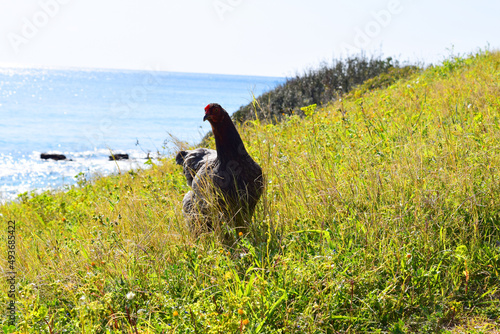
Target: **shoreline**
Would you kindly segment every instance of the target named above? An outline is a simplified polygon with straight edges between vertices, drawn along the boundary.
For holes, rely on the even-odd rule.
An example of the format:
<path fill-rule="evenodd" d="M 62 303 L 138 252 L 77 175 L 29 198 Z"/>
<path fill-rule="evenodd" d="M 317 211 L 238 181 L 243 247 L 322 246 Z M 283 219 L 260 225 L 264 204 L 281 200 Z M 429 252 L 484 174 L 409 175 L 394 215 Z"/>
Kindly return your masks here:
<path fill-rule="evenodd" d="M 16 199 L 19 194 L 32 192 L 41 193 L 47 191 L 58 191 L 77 184 L 77 176 L 81 174 L 89 178 L 105 176 L 126 172 L 133 170 L 149 168 L 147 155 L 140 151 L 128 151 L 129 159 L 112 161 L 109 157 L 109 151 L 105 149 L 94 151 L 76 152 L 48 151 L 52 154 L 63 154 L 68 158 L 64 160 L 40 159 L 41 152 L 34 151 L 17 159 L 10 155 L 0 154 L 0 165 L 3 169 L 0 178 L 2 182 L 0 188 L 0 203 L 7 203 Z M 150 156 L 152 161 L 164 158 L 155 154 L 155 156 Z M 126 153 L 120 150 L 120 154 Z"/>

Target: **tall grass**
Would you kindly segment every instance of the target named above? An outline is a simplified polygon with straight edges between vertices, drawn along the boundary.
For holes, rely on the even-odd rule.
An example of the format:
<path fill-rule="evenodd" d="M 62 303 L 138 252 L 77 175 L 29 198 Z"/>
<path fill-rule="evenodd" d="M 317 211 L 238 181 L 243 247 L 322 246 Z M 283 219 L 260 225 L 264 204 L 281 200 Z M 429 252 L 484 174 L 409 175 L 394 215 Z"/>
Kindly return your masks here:
<path fill-rule="evenodd" d="M 325 108 L 306 108 L 307 117 L 288 116 L 275 125 L 255 120 L 244 123 L 239 129 L 250 153 L 266 173 L 266 189 L 250 228 L 232 248 L 224 247 L 209 233 L 193 239 L 181 213 L 181 198 L 188 189 L 181 170 L 170 158 L 152 169 L 87 181 L 82 178 L 80 187 L 61 193 L 21 196 L 18 202 L 0 207 L 2 226 L 9 220 L 17 220 L 17 292 L 18 330 L 23 333 L 51 332 L 112 333 L 250 333 L 433 332 L 453 330 L 479 331 L 497 328 L 500 315 L 500 97 L 500 54 L 487 52 L 464 58 L 456 58 L 380 90 L 357 89 Z M 2 280 L 2 303 L 7 303 L 6 282 Z M 5 255 L 6 236 L 1 234 L 1 251 Z M 5 273 L 6 260 L 2 258 L 1 266 Z"/>

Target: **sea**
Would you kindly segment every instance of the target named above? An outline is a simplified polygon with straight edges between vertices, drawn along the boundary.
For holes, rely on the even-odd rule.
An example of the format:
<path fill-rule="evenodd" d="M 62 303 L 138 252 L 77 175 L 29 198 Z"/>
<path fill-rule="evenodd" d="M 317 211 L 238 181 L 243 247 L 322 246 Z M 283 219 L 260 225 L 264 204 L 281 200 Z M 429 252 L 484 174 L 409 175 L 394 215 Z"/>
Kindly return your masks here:
<path fill-rule="evenodd" d="M 190 145 L 198 143 L 210 129 L 208 122 L 203 122 L 204 108 L 208 103 L 219 102 L 230 114 L 252 101 L 253 96 L 258 96 L 284 82 L 286 78 L 272 77 L 183 73 L 153 71 L 62 69 L 0 68 L 0 203 L 15 200 L 20 194 L 67 188 L 75 184 L 79 177 L 91 178 L 134 169 L 148 168 L 150 159 L 172 156 L 179 147 L 178 142 L 184 142 Z M 65 155 L 67 159 L 63 161 L 41 159 L 41 153 L 55 153 Z M 131 159 L 120 161 L 110 161 L 109 155 L 126 152 Z"/>

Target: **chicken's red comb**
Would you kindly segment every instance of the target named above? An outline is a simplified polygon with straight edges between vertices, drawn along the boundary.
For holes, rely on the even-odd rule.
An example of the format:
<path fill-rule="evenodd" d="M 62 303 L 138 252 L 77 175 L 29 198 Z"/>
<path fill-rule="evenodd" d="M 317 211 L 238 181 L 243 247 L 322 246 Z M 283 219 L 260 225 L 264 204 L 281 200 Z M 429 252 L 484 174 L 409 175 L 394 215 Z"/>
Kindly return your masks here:
<path fill-rule="evenodd" d="M 209 104 L 204 108 L 206 113 L 209 111 L 211 104 Z"/>

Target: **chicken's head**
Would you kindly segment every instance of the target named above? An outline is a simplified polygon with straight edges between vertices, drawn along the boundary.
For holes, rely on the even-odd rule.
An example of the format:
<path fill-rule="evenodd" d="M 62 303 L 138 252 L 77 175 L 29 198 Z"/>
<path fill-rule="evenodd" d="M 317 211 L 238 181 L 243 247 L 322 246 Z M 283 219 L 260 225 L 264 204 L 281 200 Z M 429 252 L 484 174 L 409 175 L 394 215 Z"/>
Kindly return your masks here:
<path fill-rule="evenodd" d="M 205 108 L 205 115 L 203 119 L 204 121 L 207 120 L 211 123 L 218 123 L 222 121 L 226 113 L 225 111 L 219 104 L 215 103 L 209 103 Z"/>

